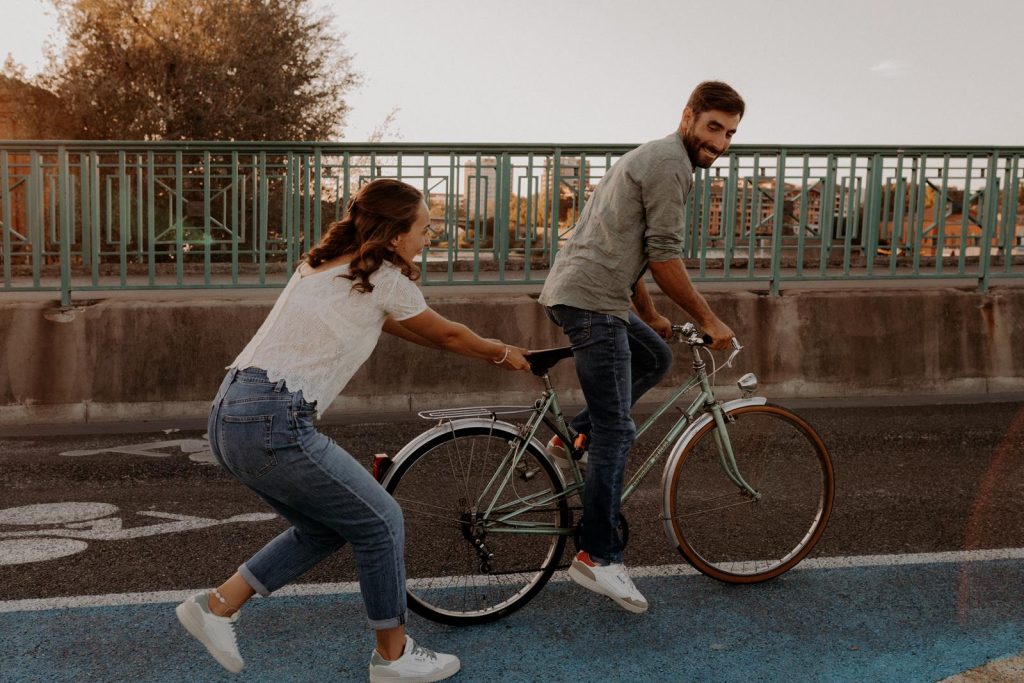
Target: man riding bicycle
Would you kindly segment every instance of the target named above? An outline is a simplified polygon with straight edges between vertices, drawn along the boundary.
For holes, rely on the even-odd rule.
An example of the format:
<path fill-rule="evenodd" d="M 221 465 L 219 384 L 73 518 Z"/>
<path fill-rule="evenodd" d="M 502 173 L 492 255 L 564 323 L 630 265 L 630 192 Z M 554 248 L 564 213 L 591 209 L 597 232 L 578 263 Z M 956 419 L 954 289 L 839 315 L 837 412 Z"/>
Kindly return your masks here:
<path fill-rule="evenodd" d="M 703 296 L 694 288 L 681 259 L 686 200 L 692 184 L 693 166 L 707 168 L 727 150 L 745 110 L 745 102 L 733 88 L 719 81 L 704 81 L 689 95 L 678 130 L 668 136 L 642 145 L 619 158 L 598 185 L 578 221 L 573 234 L 554 262 L 539 299 L 550 319 L 562 328 L 572 344 L 576 369 L 587 407 L 569 423 L 575 432 L 583 435 L 574 446 L 587 446 L 587 483 L 585 489 L 581 547 L 567 573 L 576 583 L 611 598 L 626 610 L 638 613 L 647 610 L 648 602 L 633 584 L 623 563 L 623 544 L 618 532 L 620 500 L 626 459 L 636 433 L 630 412 L 633 404 L 667 374 L 673 356 L 664 340 L 672 337 L 671 322 L 657 311 L 642 276 L 649 269 L 660 289 L 695 320 L 711 339 L 712 349 L 727 349 L 734 332 L 713 313 Z M 549 453 L 564 461 L 565 447 L 556 436 L 549 444 Z"/>

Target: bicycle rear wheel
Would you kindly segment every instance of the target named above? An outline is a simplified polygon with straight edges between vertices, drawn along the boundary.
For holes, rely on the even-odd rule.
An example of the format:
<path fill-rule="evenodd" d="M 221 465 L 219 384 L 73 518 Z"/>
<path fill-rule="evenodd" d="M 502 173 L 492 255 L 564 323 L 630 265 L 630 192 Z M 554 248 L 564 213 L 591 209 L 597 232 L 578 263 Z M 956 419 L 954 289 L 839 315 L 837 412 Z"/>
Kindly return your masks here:
<path fill-rule="evenodd" d="M 671 528 L 679 549 L 689 563 L 704 574 L 728 583 L 753 583 L 768 580 L 790 570 L 810 552 L 826 528 L 834 499 L 834 475 L 830 457 L 822 440 L 809 424 L 788 410 L 770 404 L 740 407 L 727 412 L 726 428 L 740 475 L 760 496 L 757 500 L 728 477 L 721 461 L 717 426 L 713 421 L 700 428 L 670 475 L 669 504 Z"/>
<path fill-rule="evenodd" d="M 512 425 L 479 421 L 477 426 L 454 426 L 442 429 L 401 462 L 386 487 L 402 507 L 405 521 L 407 588 L 410 609 L 429 619 L 452 625 L 467 625 L 493 621 L 523 606 L 544 586 L 558 565 L 568 535 L 569 511 L 561 481 L 550 461 L 531 443 L 517 467 L 501 466 L 512 447 L 517 431 Z M 531 524 L 544 527 L 532 534 L 524 528 Z"/>

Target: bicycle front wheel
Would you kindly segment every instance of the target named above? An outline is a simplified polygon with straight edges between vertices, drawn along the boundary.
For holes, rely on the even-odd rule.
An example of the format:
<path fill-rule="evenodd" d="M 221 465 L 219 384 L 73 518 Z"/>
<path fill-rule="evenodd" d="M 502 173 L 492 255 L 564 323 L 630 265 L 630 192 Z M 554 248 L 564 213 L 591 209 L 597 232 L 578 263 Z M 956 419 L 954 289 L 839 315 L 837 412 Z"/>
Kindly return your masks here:
<path fill-rule="evenodd" d="M 407 588 L 410 609 L 429 619 L 452 625 L 467 625 L 493 621 L 523 606 L 544 586 L 558 565 L 568 535 L 569 512 L 561 480 L 547 457 L 531 443 L 514 467 L 510 455 L 518 442 L 513 425 L 476 421 L 484 424 L 444 428 L 401 462 L 386 487 L 401 506 L 405 519 Z"/>
<path fill-rule="evenodd" d="M 829 454 L 822 440 L 809 424 L 788 410 L 770 404 L 735 408 L 726 414 L 726 429 L 738 472 L 757 494 L 751 495 L 727 475 L 727 458 L 723 458 L 723 442 L 714 421 L 702 427 L 683 453 L 670 476 L 669 501 L 670 525 L 679 549 L 689 563 L 704 574 L 728 583 L 753 583 L 768 580 L 790 570 L 809 553 L 826 529 L 834 498 L 834 474 Z"/>

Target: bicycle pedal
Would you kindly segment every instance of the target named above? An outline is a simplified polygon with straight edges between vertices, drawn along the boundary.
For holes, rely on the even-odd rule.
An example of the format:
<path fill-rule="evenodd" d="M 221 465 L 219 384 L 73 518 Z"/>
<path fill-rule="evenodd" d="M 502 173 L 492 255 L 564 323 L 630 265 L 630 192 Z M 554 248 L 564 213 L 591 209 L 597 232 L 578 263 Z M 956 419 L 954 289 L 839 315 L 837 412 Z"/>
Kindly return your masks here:
<path fill-rule="evenodd" d="M 581 433 L 574 437 L 572 455 L 575 460 L 579 461 L 583 456 L 586 450 L 588 439 L 587 434 Z"/>

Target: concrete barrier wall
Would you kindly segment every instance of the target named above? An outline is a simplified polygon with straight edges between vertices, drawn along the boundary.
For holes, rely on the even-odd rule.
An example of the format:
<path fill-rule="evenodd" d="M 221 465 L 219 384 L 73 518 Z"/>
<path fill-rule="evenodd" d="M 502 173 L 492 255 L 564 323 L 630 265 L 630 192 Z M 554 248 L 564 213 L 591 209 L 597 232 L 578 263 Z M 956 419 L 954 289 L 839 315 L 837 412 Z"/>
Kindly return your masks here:
<path fill-rule="evenodd" d="M 1000 288 L 986 294 L 957 290 L 790 291 L 774 297 L 747 292 L 708 293 L 710 304 L 732 326 L 746 347 L 735 368 L 723 371 L 719 381 L 729 397 L 738 393 L 731 384 L 742 372 L 755 371 L 761 380 L 762 393 L 771 397 L 831 397 L 855 395 L 994 394 L 1024 392 L 1024 288 Z M 52 303 L 10 303 L 0 305 L 0 424 L 203 417 L 227 366 L 255 332 L 272 305 L 272 294 L 255 300 L 106 300 L 63 313 Z M 487 363 L 419 347 L 385 335 L 376 351 L 333 406 L 331 412 L 411 411 L 456 405 L 531 403 L 538 393 L 539 383 L 530 374 L 504 372 Z M 457 296 L 428 294 L 431 305 L 444 315 L 466 323 L 480 333 L 539 349 L 566 343 L 531 296 L 504 294 L 498 289 Z M 564 361 L 553 374 L 565 403 L 581 403 L 571 361 Z M 677 347 L 677 362 L 670 379 L 650 394 L 651 400 L 665 395 L 672 383 L 689 373 L 685 347 Z M 659 294 L 660 310 L 685 317 Z"/>

